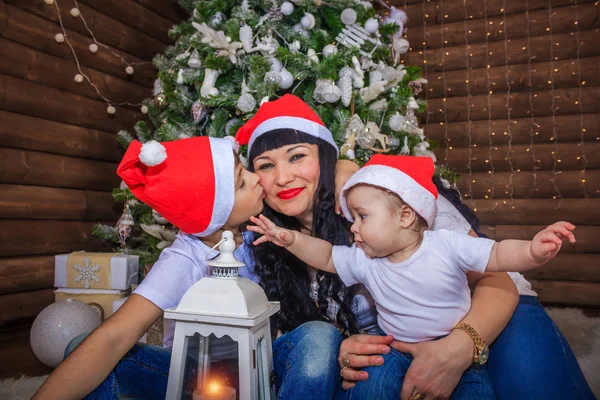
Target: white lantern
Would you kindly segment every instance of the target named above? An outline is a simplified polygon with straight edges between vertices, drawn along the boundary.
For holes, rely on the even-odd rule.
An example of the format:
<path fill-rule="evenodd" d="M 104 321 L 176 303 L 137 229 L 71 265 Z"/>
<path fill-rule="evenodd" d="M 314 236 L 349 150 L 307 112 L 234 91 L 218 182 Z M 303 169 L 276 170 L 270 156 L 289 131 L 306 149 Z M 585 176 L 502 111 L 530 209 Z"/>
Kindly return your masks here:
<path fill-rule="evenodd" d="M 279 302 L 269 302 L 261 287 L 248 279 L 238 277 L 238 268 L 245 265 L 234 258 L 233 252 L 235 244 L 231 231 L 225 231 L 219 244 L 220 256 L 207 262 L 212 269 L 212 276 L 206 277 L 194 284 L 185 294 L 177 307 L 165 310 L 165 318 L 175 320 L 175 329 L 166 399 L 182 399 L 185 382 L 193 382 L 193 400 L 213 399 L 268 400 L 275 397 L 274 388 L 271 382 L 272 360 L 271 338 L 269 318 L 280 310 Z M 237 347 L 237 364 L 230 363 L 230 373 L 223 373 L 216 370 L 219 352 L 223 353 L 223 348 L 218 349 L 217 342 L 226 336 L 231 338 Z M 224 375 L 233 376 L 231 380 L 223 379 Z"/>

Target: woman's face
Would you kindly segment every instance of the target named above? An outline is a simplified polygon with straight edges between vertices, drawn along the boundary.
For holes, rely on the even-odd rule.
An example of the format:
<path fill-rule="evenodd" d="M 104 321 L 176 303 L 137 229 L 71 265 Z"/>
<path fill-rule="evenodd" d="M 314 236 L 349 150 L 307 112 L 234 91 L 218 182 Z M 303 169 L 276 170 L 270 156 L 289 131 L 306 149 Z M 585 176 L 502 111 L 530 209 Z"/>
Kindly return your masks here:
<path fill-rule="evenodd" d="M 312 212 L 314 194 L 319 182 L 320 170 L 318 146 L 314 144 L 300 143 L 288 145 L 262 153 L 253 159 L 254 171 L 259 177 L 266 194 L 265 202 L 274 210 L 285 215 L 293 217 L 300 217 Z"/>

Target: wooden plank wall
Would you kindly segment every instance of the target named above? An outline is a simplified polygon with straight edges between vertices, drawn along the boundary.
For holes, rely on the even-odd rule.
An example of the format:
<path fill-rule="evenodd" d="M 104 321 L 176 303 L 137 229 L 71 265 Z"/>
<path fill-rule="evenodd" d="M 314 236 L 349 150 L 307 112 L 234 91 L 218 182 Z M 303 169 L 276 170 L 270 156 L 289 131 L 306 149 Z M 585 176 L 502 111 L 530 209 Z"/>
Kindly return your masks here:
<path fill-rule="evenodd" d="M 91 227 L 98 222 L 115 223 L 122 210 L 112 201 L 111 190 L 121 182 L 114 172 L 122 153 L 114 137 L 119 129 L 132 129 L 134 123 L 143 117 L 138 107 L 118 106 L 116 114 L 110 116 L 106 111 L 107 105 L 89 84 L 74 82 L 77 67 L 67 43 L 57 43 L 54 36 L 61 31 L 56 7 L 41 0 L 0 0 L 0 337 L 9 338 L 12 345 L 2 351 L 3 355 L 11 354 L 12 372 L 16 374 L 12 361 L 23 357 L 23 349 L 28 348 L 28 336 L 18 334 L 45 307 L 53 301 L 54 255 L 77 250 L 111 250 L 101 241 L 91 236 Z M 137 103 L 151 95 L 156 72 L 151 63 L 153 56 L 162 52 L 170 42 L 167 31 L 187 16 L 172 0 L 80 0 L 78 7 L 98 41 L 107 45 L 119 56 L 130 62 L 145 64 L 135 66 L 135 73 L 129 76 L 125 70 L 126 65 L 114 54 L 101 48 L 94 54 L 87 48 L 93 41 L 81 20 L 69 14 L 74 2 L 58 0 L 62 20 L 84 71 L 98 87 L 102 94 L 115 102 Z"/>
<path fill-rule="evenodd" d="M 405 10 L 408 16 L 406 35 L 412 50 L 405 57 L 406 64 L 422 66 L 428 81 L 425 97 L 428 104 L 427 113 L 422 116 L 427 136 L 438 141 L 441 147 L 436 151 L 439 164 L 446 164 L 462 174 L 458 184 L 466 202 L 475 210 L 483 226 L 482 231 L 494 239 L 515 238 L 530 239 L 539 229 L 557 220 L 565 219 L 577 224 L 577 244 L 566 246 L 560 255 L 547 266 L 527 274 L 543 302 L 595 307 L 600 306 L 600 245 L 597 240 L 600 234 L 600 106 L 598 100 L 600 93 L 600 7 L 597 1 L 575 0 L 530 0 L 520 1 L 494 0 L 398 0 L 389 2 Z"/>

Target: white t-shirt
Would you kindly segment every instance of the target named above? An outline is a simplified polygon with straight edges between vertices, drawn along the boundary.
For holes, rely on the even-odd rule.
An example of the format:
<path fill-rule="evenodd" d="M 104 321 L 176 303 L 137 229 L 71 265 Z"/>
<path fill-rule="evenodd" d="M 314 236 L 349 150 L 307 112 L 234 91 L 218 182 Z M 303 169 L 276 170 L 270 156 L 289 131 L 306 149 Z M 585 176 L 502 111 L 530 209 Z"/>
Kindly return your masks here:
<path fill-rule="evenodd" d="M 470 224 L 466 220 L 452 203 L 441 195 L 440 194 L 436 205 L 437 209 L 436 215 L 431 230 L 445 229 L 451 231 L 468 234 L 471 228 Z M 517 272 L 507 272 L 515 284 L 520 295 L 537 296 L 536 292 L 532 290 L 531 284 L 525 279 L 523 275 Z"/>
<path fill-rule="evenodd" d="M 452 329 L 469 311 L 471 303 L 471 295 L 465 272 L 472 271 L 484 273 L 495 241 L 444 230 L 424 231 L 424 238 L 418 250 L 406 260 L 400 263 L 392 263 L 386 258 L 368 258 L 364 252 L 355 245 L 351 247 L 333 246 L 333 261 L 338 274 L 347 286 L 362 282 L 374 298 L 378 314 L 378 324 L 385 333 L 393 335 L 395 339 L 407 342 L 420 342 L 430 340 L 449 334 Z"/>
<path fill-rule="evenodd" d="M 133 293 L 140 295 L 149 300 L 163 310 L 177 306 L 188 289 L 199 280 L 207 275 L 208 269 L 206 258 L 211 249 L 197 237 L 180 232 L 172 245 L 162 251 L 161 255 L 148 274 Z M 247 265 L 239 269 L 239 275 L 257 282 L 258 278 L 253 272 L 254 260 L 246 241 L 234 251 L 235 257 Z M 213 346 L 210 354 L 216 359 L 226 359 L 233 358 L 236 354 L 230 338 L 224 337 L 213 341 Z M 172 320 L 164 319 L 164 330 L 163 347 L 172 347 L 174 324 Z M 210 254 L 210 258 L 217 257 L 219 253 L 216 249 Z M 253 234 L 250 232 L 245 232 L 244 235 Z"/>

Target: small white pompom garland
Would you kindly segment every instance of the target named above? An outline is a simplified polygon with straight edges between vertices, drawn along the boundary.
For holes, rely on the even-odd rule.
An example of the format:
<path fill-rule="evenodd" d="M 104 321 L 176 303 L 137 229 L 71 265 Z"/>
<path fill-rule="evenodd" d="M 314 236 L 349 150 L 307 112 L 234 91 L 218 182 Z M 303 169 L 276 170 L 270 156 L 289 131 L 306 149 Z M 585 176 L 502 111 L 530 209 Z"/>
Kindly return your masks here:
<path fill-rule="evenodd" d="M 142 145 L 139 158 L 142 163 L 148 166 L 155 166 L 163 162 L 167 157 L 166 149 L 162 144 L 154 140 L 152 140 L 147 142 Z"/>

